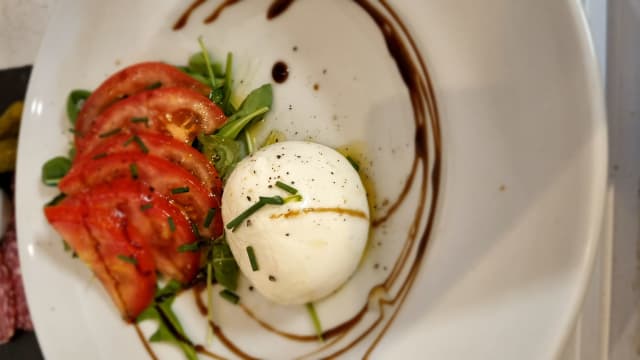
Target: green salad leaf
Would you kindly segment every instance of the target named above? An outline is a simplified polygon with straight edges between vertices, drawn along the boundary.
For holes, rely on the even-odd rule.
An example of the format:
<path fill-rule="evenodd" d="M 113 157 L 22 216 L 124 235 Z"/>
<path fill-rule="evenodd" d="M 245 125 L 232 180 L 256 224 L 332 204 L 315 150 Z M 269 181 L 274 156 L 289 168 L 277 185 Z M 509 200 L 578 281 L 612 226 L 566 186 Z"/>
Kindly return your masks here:
<path fill-rule="evenodd" d="M 198 134 L 198 140 L 200 144 L 200 149 L 205 156 L 214 166 L 218 172 L 219 176 L 224 180 L 228 177 L 235 166 L 245 155 L 245 153 L 241 142 L 215 135 Z"/>
<path fill-rule="evenodd" d="M 90 91 L 82 89 L 78 89 L 71 91 L 68 97 L 66 106 L 67 114 L 71 123 L 75 125 L 76 120 L 79 113 L 87 98 L 91 95 Z"/>
<path fill-rule="evenodd" d="M 226 288 L 236 291 L 239 272 L 239 268 L 225 239 L 223 237 L 221 240 L 214 243 L 211 249 L 211 256 L 215 278 L 217 282 Z"/>
<path fill-rule="evenodd" d="M 198 357 L 192 341 L 187 337 L 181 324 L 172 309 L 171 306 L 176 296 L 182 287 L 177 281 L 173 280 L 157 291 L 154 301 L 151 305 L 140 314 L 136 320 L 137 323 L 147 320 L 157 321 L 158 327 L 148 340 L 152 342 L 165 342 L 173 344 L 179 347 L 183 352 L 188 360 L 197 360 Z"/>
<path fill-rule="evenodd" d="M 42 182 L 46 185 L 50 186 L 54 186 L 58 184 L 61 179 L 67 174 L 70 169 L 72 164 L 70 159 L 62 156 L 58 156 L 53 158 L 49 160 L 43 165 L 42 170 Z"/>

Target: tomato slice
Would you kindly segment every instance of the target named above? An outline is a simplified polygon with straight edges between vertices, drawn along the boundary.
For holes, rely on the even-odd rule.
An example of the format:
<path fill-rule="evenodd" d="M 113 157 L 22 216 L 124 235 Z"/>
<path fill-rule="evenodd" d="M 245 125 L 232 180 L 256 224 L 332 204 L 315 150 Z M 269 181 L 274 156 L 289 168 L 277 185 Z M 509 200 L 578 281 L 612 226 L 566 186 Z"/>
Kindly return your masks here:
<path fill-rule="evenodd" d="M 125 213 L 128 224 L 127 230 L 130 238 L 137 242 L 148 241 L 157 269 L 161 273 L 182 283 L 188 283 L 196 276 L 199 267 L 200 257 L 199 252 L 182 252 L 178 250 L 180 246 L 193 243 L 198 240 L 192 230 L 191 225 L 183 212 L 165 198 L 150 190 L 140 182 L 127 179 L 120 179 L 112 182 L 96 186 L 90 189 L 87 195 L 88 201 L 101 207 L 119 208 Z"/>
<path fill-rule="evenodd" d="M 153 133 L 146 131 L 136 131 L 131 134 L 117 134 L 103 140 L 97 147 L 87 154 L 76 156 L 74 162 L 77 163 L 111 154 L 126 152 L 133 152 L 148 153 L 162 158 L 181 166 L 199 179 L 207 189 L 210 189 L 216 197 L 220 198 L 222 191 L 222 182 L 215 168 L 202 154 L 192 147 L 165 135 Z"/>
<path fill-rule="evenodd" d="M 76 136 L 76 145 L 78 153 L 83 153 L 90 150 L 111 134 L 124 132 L 129 133 L 134 129 L 167 134 L 187 144 L 192 143 L 196 135 L 201 132 L 210 133 L 217 129 L 226 121 L 226 117 L 220 108 L 207 98 L 189 89 L 176 87 L 169 87 L 143 92 L 120 101 L 107 109 L 95 118 L 94 122 L 88 130 Z"/>
<path fill-rule="evenodd" d="M 143 62 L 128 67 L 112 75 L 97 88 L 86 101 L 78 115 L 75 128 L 80 133 L 86 133 L 90 128 L 95 118 L 106 108 L 118 101 L 157 86 L 166 87 L 182 87 L 194 90 L 204 96 L 208 96 L 211 90 L 208 86 L 204 85 L 173 66 L 159 62 Z"/>
<path fill-rule="evenodd" d="M 80 257 L 93 271 L 102 283 L 126 320 L 133 321 L 153 300 L 156 284 L 156 276 L 153 260 L 148 243 L 131 242 L 126 231 L 126 220 L 121 214 L 119 209 L 100 206 L 89 206 L 87 199 L 77 197 L 64 199 L 60 204 L 45 208 L 45 214 L 48 220 Z"/>
<path fill-rule="evenodd" d="M 97 158 L 89 158 L 75 164 L 69 172 L 59 183 L 59 187 L 63 193 L 70 195 L 77 194 L 88 188 L 122 178 L 135 178 L 148 185 L 155 191 L 169 199 L 186 213 L 191 222 L 195 224 L 200 234 L 207 237 L 216 237 L 222 234 L 222 223 L 219 199 L 203 186 L 199 179 L 180 166 L 154 155 L 137 152 L 124 152 Z M 210 223 L 205 224 L 210 212 L 214 215 Z"/>

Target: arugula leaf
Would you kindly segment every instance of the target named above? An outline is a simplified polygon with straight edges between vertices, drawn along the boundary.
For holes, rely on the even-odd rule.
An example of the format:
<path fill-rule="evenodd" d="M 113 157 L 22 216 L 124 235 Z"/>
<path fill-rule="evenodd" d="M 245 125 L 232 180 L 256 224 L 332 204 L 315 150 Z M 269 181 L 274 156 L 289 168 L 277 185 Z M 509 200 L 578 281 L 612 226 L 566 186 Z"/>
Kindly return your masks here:
<path fill-rule="evenodd" d="M 231 290 L 236 290 L 237 286 L 239 271 L 238 266 L 224 237 L 221 241 L 214 243 L 211 250 L 212 252 L 212 259 L 214 274 L 215 278 L 219 284 Z"/>
<path fill-rule="evenodd" d="M 53 186 L 57 185 L 62 178 L 67 174 L 71 167 L 71 160 L 68 158 L 60 156 L 51 159 L 46 162 L 42 167 L 42 174 L 41 178 L 43 183 L 49 186 Z"/>
<path fill-rule="evenodd" d="M 240 106 L 237 112 L 230 116 L 225 125 L 216 134 L 220 136 L 231 139 L 236 139 L 239 133 L 248 125 L 252 122 L 260 120 L 266 112 L 268 112 L 272 106 L 273 98 L 272 88 L 270 84 L 265 84 L 258 88 L 253 90 L 245 99 Z"/>
<path fill-rule="evenodd" d="M 174 280 L 166 284 L 164 288 L 158 290 L 154 302 L 137 317 L 136 321 L 137 323 L 147 320 L 155 320 L 158 324 L 158 328 L 148 340 L 152 342 L 166 342 L 174 344 L 180 347 L 188 360 L 198 360 L 197 353 L 192 343 L 186 335 L 183 328 L 171 307 L 175 297 L 181 288 L 181 284 Z"/>
<path fill-rule="evenodd" d="M 208 74 L 204 53 L 202 51 L 194 54 L 189 58 L 188 66 L 187 68 L 193 72 L 199 74 L 204 75 Z M 224 72 L 222 69 L 222 64 L 214 61 L 211 65 L 214 74 L 216 78 L 220 78 L 224 77 Z M 213 58 L 210 52 L 207 52 L 209 59 Z"/>
<path fill-rule="evenodd" d="M 91 91 L 81 89 L 78 89 L 71 91 L 68 97 L 66 106 L 67 114 L 71 123 L 75 126 L 77 116 L 85 102 L 87 98 L 91 95 Z"/>
<path fill-rule="evenodd" d="M 197 136 L 201 147 L 201 150 L 205 156 L 214 166 L 223 180 L 225 180 L 234 168 L 237 163 L 246 155 L 243 150 L 243 147 L 241 143 L 237 141 L 216 135 L 209 135 L 201 134 Z"/>

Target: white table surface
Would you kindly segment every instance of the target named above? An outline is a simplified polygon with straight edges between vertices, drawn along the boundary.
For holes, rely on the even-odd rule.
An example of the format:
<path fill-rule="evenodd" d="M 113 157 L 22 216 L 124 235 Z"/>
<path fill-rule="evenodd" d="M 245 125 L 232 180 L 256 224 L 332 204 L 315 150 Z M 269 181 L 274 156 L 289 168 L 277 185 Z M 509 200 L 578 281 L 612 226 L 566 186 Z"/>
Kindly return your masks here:
<path fill-rule="evenodd" d="M 609 112 L 611 151 L 611 187 L 609 193 L 609 208 L 604 222 L 602 241 L 586 299 L 575 329 L 566 346 L 562 360 L 627 360 L 640 359 L 640 260 L 640 140 L 640 53 L 640 9 L 640 0 L 610 0 L 607 7 L 607 0 L 580 0 L 585 7 L 599 59 L 607 79 L 607 96 Z M 43 33 L 45 29 L 51 3 L 56 0 L 0 0 L 0 69 L 24 65 L 33 63 Z"/>

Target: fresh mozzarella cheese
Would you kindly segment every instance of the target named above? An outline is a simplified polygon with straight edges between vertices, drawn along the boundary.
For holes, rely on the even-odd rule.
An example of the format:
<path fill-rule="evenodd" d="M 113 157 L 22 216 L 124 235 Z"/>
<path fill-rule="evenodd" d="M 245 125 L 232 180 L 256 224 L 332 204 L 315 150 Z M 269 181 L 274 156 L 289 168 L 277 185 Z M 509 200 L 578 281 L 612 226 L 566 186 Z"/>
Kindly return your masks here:
<path fill-rule="evenodd" d="M 286 141 L 267 146 L 241 161 L 230 176 L 225 186 L 222 202 L 222 219 L 226 226 L 258 201 L 260 197 L 279 196 L 286 200 L 291 194 L 278 186 L 277 181 L 295 188 L 302 199 L 298 201 L 294 198 L 282 205 L 267 204 L 258 210 L 232 230 L 226 229 L 227 240 L 241 270 L 259 292 L 272 301 L 283 304 L 303 304 L 323 298 L 335 291 L 352 275 L 359 263 L 367 241 L 369 228 L 369 209 L 365 190 L 357 172 L 346 158 L 336 151 L 326 146 L 310 142 Z M 259 269 L 253 271 L 247 247 L 252 248 Z"/>

